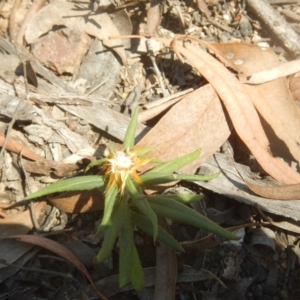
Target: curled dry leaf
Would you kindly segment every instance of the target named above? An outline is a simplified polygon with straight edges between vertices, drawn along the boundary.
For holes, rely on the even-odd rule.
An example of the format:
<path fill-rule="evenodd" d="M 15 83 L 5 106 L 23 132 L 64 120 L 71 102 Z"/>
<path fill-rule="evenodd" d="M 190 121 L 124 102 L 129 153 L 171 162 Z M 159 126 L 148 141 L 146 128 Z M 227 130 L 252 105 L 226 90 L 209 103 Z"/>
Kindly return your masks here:
<path fill-rule="evenodd" d="M 257 110 L 266 122 L 272 129 L 271 131 L 267 126 L 263 126 L 270 141 L 270 145 L 272 150 L 275 155 L 288 158 L 290 153 L 296 161 L 300 162 L 300 114 L 295 104 L 292 100 L 287 87 L 287 83 L 285 78 L 281 78 L 257 86 L 243 85 L 247 93 Z M 229 64 L 235 64 L 235 68 L 238 72 L 248 76 L 255 72 L 259 72 L 263 70 L 280 66 L 280 62 L 276 54 L 270 50 L 263 50 L 257 46 L 248 44 L 213 44 L 213 47 L 217 49 L 219 55 L 223 54 L 222 62 Z M 272 131 L 276 132 L 277 139 L 272 135 Z M 281 145 L 283 141 L 285 145 Z"/>
<path fill-rule="evenodd" d="M 7 238 L 15 239 L 22 242 L 31 244 L 42 247 L 57 254 L 58 255 L 64 258 L 71 263 L 76 266 L 79 270 L 83 272 L 90 282 L 94 288 L 95 291 L 100 298 L 100 299 L 104 300 L 108 300 L 105 296 L 100 293 L 97 288 L 89 273 L 83 264 L 72 251 L 55 241 L 46 238 L 41 236 L 29 235 L 12 235 L 14 236 L 10 236 Z"/>
<path fill-rule="evenodd" d="M 300 182 L 300 174 L 296 172 L 280 159 L 272 156 L 269 150 L 269 143 L 259 118 L 258 114 L 246 89 L 232 73 L 228 70 L 219 62 L 200 48 L 190 44 L 183 44 L 177 40 L 172 43 L 173 48 L 180 57 L 183 55 L 212 85 L 219 95 L 231 119 L 233 125 L 237 133 L 241 139 L 247 146 L 263 169 L 277 180 L 287 184 L 294 184 Z"/>
<path fill-rule="evenodd" d="M 274 186 L 266 186 L 258 185 L 248 182 L 250 181 L 245 180 L 245 182 L 250 190 L 256 194 L 263 197 L 276 200 L 300 200 L 300 184 L 295 184 L 278 186 L 272 185 Z"/>

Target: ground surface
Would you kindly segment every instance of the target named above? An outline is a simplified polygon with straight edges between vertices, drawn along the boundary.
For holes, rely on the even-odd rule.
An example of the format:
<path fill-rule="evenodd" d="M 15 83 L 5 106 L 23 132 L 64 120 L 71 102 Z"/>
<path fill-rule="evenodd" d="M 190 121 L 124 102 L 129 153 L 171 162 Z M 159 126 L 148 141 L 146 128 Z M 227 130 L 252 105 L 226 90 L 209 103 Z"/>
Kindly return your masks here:
<path fill-rule="evenodd" d="M 176 261 L 168 261 L 169 252 L 140 231 L 135 232 L 135 241 L 145 272 L 147 289 L 136 292 L 129 286 L 120 291 L 118 287 L 118 243 L 113 254 L 104 264 L 95 265 L 92 260 L 100 248 L 103 237 L 94 234 L 102 215 L 103 197 L 98 193 L 88 193 L 56 195 L 58 199 L 42 199 L 31 209 L 21 201 L 29 194 L 59 179 L 81 174 L 88 163 L 103 156 L 104 150 L 109 141 L 121 142 L 130 119 L 130 114 L 137 105 L 141 108 L 138 130 L 139 139 L 158 124 L 167 108 L 163 107 L 147 116 L 147 106 L 162 98 L 176 102 L 183 97 L 181 93 L 196 90 L 214 81 L 203 75 L 187 61 L 181 62 L 172 49 L 156 41 L 147 45 L 139 37 L 149 35 L 170 40 L 178 35 L 186 35 L 221 44 L 244 42 L 266 48 L 271 48 L 280 62 L 292 61 L 299 57 L 298 40 L 300 9 L 299 1 L 261 1 L 258 8 L 254 1 L 168 1 L 147 3 L 143 2 L 104 1 L 100 3 L 55 1 L 35 1 L 8 0 L 0 2 L 0 137 L 1 155 L 1 178 L 0 189 L 1 213 L 0 238 L 16 235 L 41 236 L 53 240 L 73 251 L 85 267 L 101 293 L 110 299 L 220 299 L 224 300 L 261 299 L 299 299 L 299 234 L 297 212 L 300 206 L 294 203 L 294 213 L 288 213 L 286 202 L 261 208 L 239 190 L 242 196 L 229 198 L 228 188 L 222 192 L 213 187 L 204 188 L 192 183 L 178 183 L 175 187 L 189 193 L 204 193 L 204 202 L 192 204 L 194 208 L 224 227 L 238 226 L 241 239 L 238 243 L 225 242 L 203 230 L 175 222 L 169 225 L 173 234 L 184 246 L 186 253 L 176 253 Z M 52 251 L 50 244 L 25 243 L 11 239 L 1 239 L 0 244 L 0 299 L 97 299 L 98 297 L 86 276 L 67 259 Z M 220 128 L 211 129 L 210 140 L 218 140 L 219 144 L 212 144 L 210 156 L 216 152 L 220 155 L 226 152 L 223 144 L 227 139 L 236 161 L 251 168 L 254 175 L 266 175 L 237 136 L 227 113 L 219 116 L 225 107 L 219 105 L 212 115 L 218 116 L 214 123 L 222 124 L 222 138 Z M 166 132 L 155 139 L 170 149 L 180 148 L 174 141 L 188 148 L 187 142 L 176 136 L 171 143 Z M 193 108 L 181 107 L 180 124 L 167 130 L 177 132 L 192 115 Z M 298 102 L 298 82 L 289 87 L 294 101 Z M 279 156 L 289 160 L 294 154 L 281 149 L 278 145 Z M 139 35 L 138 39 L 107 39 L 119 35 Z M 22 204 L 8 210 L 4 209 L 18 202 Z M 188 171 L 193 172 L 199 168 L 199 164 Z M 172 284 L 177 272 L 176 287 Z M 239 72 L 229 67 L 235 76 Z"/>

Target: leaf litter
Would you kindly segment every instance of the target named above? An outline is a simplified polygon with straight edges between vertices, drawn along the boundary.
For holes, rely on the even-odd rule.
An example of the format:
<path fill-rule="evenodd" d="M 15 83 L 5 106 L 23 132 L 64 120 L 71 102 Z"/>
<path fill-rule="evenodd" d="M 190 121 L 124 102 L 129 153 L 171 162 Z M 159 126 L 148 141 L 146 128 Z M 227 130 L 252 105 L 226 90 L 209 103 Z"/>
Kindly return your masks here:
<path fill-rule="evenodd" d="M 164 83 L 172 95 L 192 87 L 193 91 L 180 99 L 171 100 L 170 108 L 158 106 L 157 111 L 143 117 L 147 124 L 139 124 L 137 132 L 140 145 L 156 147 L 155 155 L 162 160 L 168 160 L 201 148 L 203 154 L 198 160 L 181 171 L 190 173 L 208 171 L 215 172 L 221 169 L 222 175 L 207 183 L 195 183 L 205 188 L 227 196 L 226 204 L 204 200 L 204 212 L 210 213 L 205 205 L 212 205 L 220 209 L 220 219 L 231 204 L 229 197 L 237 200 L 238 211 L 257 204 L 275 220 L 281 215 L 281 222 L 272 221 L 287 232 L 297 232 L 297 223 L 292 226 L 289 218 L 299 221 L 298 201 L 289 202 L 280 200 L 299 199 L 299 173 L 288 165 L 299 163 L 299 112 L 291 99 L 284 75 L 279 78 L 254 86 L 247 85 L 247 80 L 252 74 L 273 68 L 282 67 L 277 55 L 270 50 L 263 50 L 258 46 L 239 42 L 259 39 L 255 32 L 250 38 L 252 24 L 246 16 L 238 13 L 233 2 L 222 7 L 222 19 L 216 1 L 197 1 L 201 14 L 196 6 L 184 10 L 182 5 L 167 7 L 159 1 L 152 1 L 156 10 L 144 8 L 150 35 L 162 38 L 185 62 L 180 62 L 162 52 L 159 57 L 156 49 L 155 55 L 159 69 L 163 70 Z M 52 182 L 60 176 L 69 177 L 81 169 L 66 165 L 59 171 L 60 162 L 83 147 L 94 149 L 95 157 L 101 157 L 100 144 L 107 144 L 109 139 L 122 140 L 130 118 L 117 111 L 131 92 L 133 82 L 140 84 L 141 93 L 137 103 L 147 112 L 147 104 L 164 94 L 161 85 L 146 86 L 150 81 L 140 79 L 148 76 L 152 67 L 148 65 L 144 55 L 125 45 L 128 39 L 109 39 L 108 36 L 118 36 L 132 33 L 122 31 L 121 27 L 132 22 L 137 22 L 135 9 L 129 9 L 130 13 L 122 16 L 127 20 L 118 27 L 104 2 L 94 12 L 87 2 L 79 4 L 57 0 L 45 5 L 38 11 L 32 10 L 35 15 L 29 16 L 18 36 L 18 41 L 27 46 L 51 30 L 56 31 L 55 25 L 82 30 L 99 44 L 92 52 L 96 60 L 86 60 L 86 66 L 97 63 L 98 48 L 106 72 L 89 66 L 87 71 L 79 70 L 79 74 L 66 74 L 59 78 L 22 50 L 14 47 L 0 39 L 0 45 L 11 55 L 16 52 L 30 59 L 38 81 L 34 97 L 39 98 L 52 95 L 52 102 L 35 102 L 32 106 L 40 108 L 38 124 L 44 123 L 61 136 L 42 141 L 39 136 L 24 130 L 22 122 L 32 122 L 32 111 L 25 109 L 16 120 L 14 129 L 26 136 L 29 143 L 35 143 L 44 150 L 37 154 L 12 139 L 3 127 L 2 136 L 8 138 L 7 150 L 13 157 L 15 152 L 33 160 L 30 167 L 22 166 L 33 190 L 39 189 L 40 184 Z M 49 203 L 70 214 L 68 218 L 76 220 L 74 227 L 78 239 L 87 240 L 85 225 L 93 233 L 92 218 L 86 221 L 83 213 L 103 209 L 102 195 L 97 191 L 84 194 L 74 193 L 59 195 L 47 199 Z M 230 172 L 236 173 L 235 169 L 223 163 L 223 154 L 217 152 L 235 130 L 265 173 L 260 169 L 261 177 L 250 171 L 242 174 L 244 181 L 239 176 L 232 179 Z M 227 41 L 230 34 L 237 30 L 244 38 L 235 38 L 238 42 L 225 44 L 202 42 L 208 51 L 184 37 L 184 43 L 178 38 L 172 41 L 175 33 L 195 33 L 195 37 L 204 35 L 197 29 L 202 26 L 208 32 L 212 30 L 207 36 L 218 36 L 221 41 Z M 24 234 L 33 226 L 28 209 L 22 218 L 13 211 L 1 221 L 15 220 L 21 226 L 14 225 L 12 233 L 7 229 L 2 230 L 4 235 Z M 174 271 L 166 279 L 166 288 L 148 277 L 147 285 L 156 285 L 155 299 L 174 297 Z M 25 195 L 10 178 L 1 182 L 1 198 L 20 201 Z M 96 95 L 107 98 L 101 104 L 89 102 L 83 106 L 71 100 L 65 105 L 55 104 L 55 98 L 62 99 L 62 92 L 83 99 L 95 99 Z M 241 298 L 250 291 L 255 296 L 255 276 L 242 274 L 246 281 L 238 280 L 236 287 Z M 183 242 L 198 239 L 202 235 L 184 227 L 171 224 L 173 234 L 180 234 Z M 21 77 L 12 70 L 12 81 L 0 74 L 0 93 L 5 94 L 8 89 L 10 94 L 17 97 L 9 82 L 13 82 Z M 234 263 L 228 253 L 222 256 L 228 260 L 226 274 L 239 270 L 246 260 L 242 264 Z M 212 251 L 220 254 L 228 246 L 208 240 L 201 247 L 208 248 L 213 244 Z M 76 119 L 77 127 L 60 127 L 59 122 L 66 120 L 66 115 Z M 266 173 L 282 183 L 264 186 Z M 157 263 L 168 272 L 177 266 L 157 259 Z M 179 275 L 177 281 L 177 294 L 182 296 L 186 293 Z M 212 291 L 217 289 L 221 294 L 221 288 L 216 286 L 221 280 L 216 276 L 214 285 L 207 295 L 216 296 Z M 4 124 L 13 117 L 2 109 L 2 96 L 0 101 L 1 115 L 6 118 Z M 241 22 L 233 30 L 230 21 L 233 15 Z M 195 267 L 199 255 L 191 262 L 185 257 L 184 262 Z M 194 27 L 189 27 L 187 19 L 192 11 L 196 13 L 191 17 Z M 37 173 L 40 159 L 45 164 L 43 172 Z M 151 251 L 145 251 L 144 262 L 151 260 Z M 137 72 L 140 61 L 145 65 L 144 73 Z M 103 268 L 99 271 L 105 279 L 110 272 Z M 223 225 L 229 226 L 238 221 L 233 214 L 232 220 Z M 94 126 L 83 132 L 84 122 Z M 180 23 L 180 29 L 174 26 L 174 17 Z M 142 236 L 140 247 L 145 246 L 147 242 Z M 165 23 L 166 11 L 172 17 Z M 113 55 L 103 59 L 105 51 Z M 242 221 L 253 221 L 248 215 Z M 17 84 L 18 89 L 25 83 L 21 81 Z M 11 24 L 12 33 L 18 27 Z M 263 197 L 253 196 L 251 190 Z M 22 42 L 22 29 L 26 33 Z M 164 293 L 158 293 L 159 288 L 164 289 Z M 122 78 L 122 84 L 118 83 L 118 77 Z M 31 233 L 22 240 L 30 239 Z M 230 295 L 223 292 L 224 299 Z M 198 279 L 189 278 L 189 283 Z M 135 30 L 142 32 L 142 26 Z M 81 140 L 74 144 L 71 140 Z M 91 159 L 88 155 L 82 159 Z M 266 284 L 275 284 L 268 280 Z M 264 198 L 278 199 L 273 201 Z"/>

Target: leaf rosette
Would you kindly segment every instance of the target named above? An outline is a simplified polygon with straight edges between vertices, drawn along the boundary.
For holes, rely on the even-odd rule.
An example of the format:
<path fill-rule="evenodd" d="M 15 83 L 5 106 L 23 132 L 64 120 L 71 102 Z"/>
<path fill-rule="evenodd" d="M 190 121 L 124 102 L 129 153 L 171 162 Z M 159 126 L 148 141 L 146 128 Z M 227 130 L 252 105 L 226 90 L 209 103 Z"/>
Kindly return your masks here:
<path fill-rule="evenodd" d="M 206 181 L 216 177 L 220 174 L 215 174 L 207 176 L 183 174 L 175 174 L 174 172 L 198 158 L 202 151 L 198 150 L 165 163 L 147 155 L 155 149 L 134 147 L 134 142 L 138 113 L 136 109 L 126 132 L 122 149 L 118 151 L 112 143 L 109 147 L 107 155 L 103 158 L 93 162 L 87 167 L 86 171 L 97 166 L 102 168 L 103 175 L 89 175 L 66 179 L 53 184 L 27 197 L 27 200 L 58 192 L 87 190 L 97 188 L 105 194 L 105 202 L 102 220 L 97 230 L 98 234 L 102 232 L 104 237 L 101 248 L 94 261 L 100 263 L 107 259 L 111 254 L 117 240 L 119 240 L 120 253 L 119 268 L 119 283 L 121 287 L 131 282 L 136 290 L 142 289 L 145 285 L 142 267 L 136 247 L 134 243 L 133 232 L 135 226 L 147 234 L 152 236 L 154 241 L 158 240 L 180 251 L 184 251 L 179 242 L 158 224 L 158 216 L 163 217 L 204 229 L 225 239 L 239 239 L 234 234 L 221 227 L 203 215 L 190 208 L 187 204 L 201 200 L 202 195 L 146 195 L 143 190 L 151 186 L 180 180 L 193 181 Z M 158 165 L 146 173 L 140 174 L 138 169 L 150 162 Z"/>

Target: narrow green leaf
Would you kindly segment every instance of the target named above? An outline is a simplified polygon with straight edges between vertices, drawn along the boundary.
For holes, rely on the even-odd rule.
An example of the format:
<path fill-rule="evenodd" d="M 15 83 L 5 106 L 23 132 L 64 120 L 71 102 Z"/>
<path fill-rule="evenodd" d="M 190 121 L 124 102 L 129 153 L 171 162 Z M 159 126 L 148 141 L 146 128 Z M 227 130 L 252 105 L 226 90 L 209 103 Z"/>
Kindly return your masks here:
<path fill-rule="evenodd" d="M 159 159 L 155 158 L 152 158 L 151 162 L 149 163 L 154 164 L 162 165 L 163 163 L 163 161 Z"/>
<path fill-rule="evenodd" d="M 185 252 L 183 248 L 178 241 L 160 226 L 158 226 L 158 231 L 157 240 L 181 252 Z M 134 212 L 131 212 L 133 222 L 134 222 L 136 226 L 147 234 L 151 236 L 153 235 L 153 227 L 151 222 L 148 218 Z"/>
<path fill-rule="evenodd" d="M 159 184 L 168 183 L 170 182 L 183 180 L 188 181 L 207 181 L 212 179 L 218 177 L 220 173 L 218 173 L 210 175 L 196 175 L 178 174 L 172 173 L 174 174 L 164 173 L 153 173 L 147 172 L 143 174 L 140 177 L 143 183 L 143 186 L 147 187 Z"/>
<path fill-rule="evenodd" d="M 85 171 L 86 172 L 93 167 L 103 164 L 108 161 L 107 158 L 104 158 L 100 159 L 90 163 L 86 168 Z"/>
<path fill-rule="evenodd" d="M 210 232 L 220 236 L 226 239 L 231 239 L 235 240 L 240 238 L 233 234 L 199 213 L 183 204 L 176 201 L 172 199 L 165 199 L 162 201 L 158 199 L 148 199 L 149 203 L 152 208 L 157 215 L 169 218 L 174 220 L 180 222 L 192 225 L 196 227 L 204 229 Z"/>
<path fill-rule="evenodd" d="M 133 245 L 133 257 L 132 262 L 131 279 L 132 285 L 133 287 L 136 291 L 144 289 L 146 285 L 145 280 L 143 269 L 141 264 L 137 250 L 134 244 Z"/>
<path fill-rule="evenodd" d="M 155 242 L 157 238 L 158 232 L 158 221 L 157 216 L 153 210 L 149 203 L 146 199 L 139 200 L 133 199 L 133 202 L 136 207 L 147 217 L 149 218 L 152 224 L 153 228 L 153 241 Z"/>
<path fill-rule="evenodd" d="M 201 152 L 201 150 L 197 150 L 193 152 L 182 156 L 158 166 L 147 172 L 148 174 L 155 173 L 172 173 L 181 168 L 185 166 L 193 161 L 198 158 Z"/>
<path fill-rule="evenodd" d="M 98 234 L 107 226 L 112 224 L 112 219 L 113 211 L 118 201 L 122 201 L 122 199 L 120 200 L 117 196 L 119 191 L 117 185 L 114 185 L 109 188 L 105 195 L 105 202 L 104 209 L 103 218 L 100 225 L 99 226 L 98 230 Z M 124 199 L 123 199 L 124 201 L 126 200 Z"/>
<path fill-rule="evenodd" d="M 136 155 L 140 157 L 140 156 L 144 156 L 146 154 L 150 152 L 156 151 L 156 149 L 151 147 L 147 147 L 141 148 L 138 147 L 138 151 L 137 151 Z"/>
<path fill-rule="evenodd" d="M 157 237 L 158 231 L 158 220 L 156 215 L 154 212 L 146 199 L 141 198 L 143 195 L 140 193 L 138 191 L 132 180 L 128 177 L 126 181 L 126 188 L 132 198 L 133 202 L 133 203 L 143 214 L 149 218 L 152 224 L 153 228 L 153 240 L 155 241 Z"/>
<path fill-rule="evenodd" d="M 133 199 L 134 198 L 141 199 L 140 196 L 144 195 L 143 194 L 141 189 L 139 185 L 135 185 L 131 178 L 129 176 L 126 181 L 125 186 L 127 191 Z"/>
<path fill-rule="evenodd" d="M 120 288 L 124 287 L 125 285 L 131 281 L 131 273 L 133 265 L 133 248 L 134 244 L 133 229 L 132 221 L 131 221 L 129 212 L 126 209 L 126 215 L 127 213 L 126 219 L 122 228 L 119 234 L 119 243 L 120 247 L 119 260 L 119 284 Z"/>
<path fill-rule="evenodd" d="M 136 130 L 138 115 L 138 107 L 136 107 L 131 120 L 129 124 L 124 138 L 123 145 L 123 149 L 124 151 L 128 150 L 132 150 L 134 146 L 134 143 Z"/>
<path fill-rule="evenodd" d="M 143 183 L 143 187 L 147 187 L 159 184 L 172 182 L 177 180 L 176 178 L 176 174 L 162 173 L 151 173 L 147 172 L 143 174 L 140 177 Z"/>
<path fill-rule="evenodd" d="M 177 180 L 183 180 L 192 182 L 197 181 L 208 181 L 217 177 L 220 175 L 220 172 L 217 173 L 209 175 L 195 175 L 181 174 L 177 174 L 176 177 Z"/>
<path fill-rule="evenodd" d="M 112 142 L 109 142 L 108 147 L 107 145 L 108 150 L 112 153 L 112 152 L 116 152 L 117 151 L 116 146 L 116 144 Z"/>
<path fill-rule="evenodd" d="M 116 206 L 112 216 L 112 220 L 111 224 L 106 227 L 105 226 L 104 238 L 100 251 L 94 259 L 95 264 L 96 263 L 100 263 L 107 259 L 110 255 L 113 249 L 115 242 L 124 223 L 125 222 L 127 205 L 126 201 L 122 201 L 125 199 L 121 199 L 117 205 Z"/>
<path fill-rule="evenodd" d="M 86 176 L 80 176 L 59 181 L 48 186 L 30 195 L 25 198 L 27 200 L 59 192 L 76 191 L 80 191 L 89 190 L 102 187 L 104 184 L 104 180 L 102 176 L 94 175 L 90 175 Z"/>
<path fill-rule="evenodd" d="M 161 195 L 153 195 L 147 196 L 147 199 L 155 199 L 163 201 L 165 199 L 172 199 L 184 204 L 188 204 L 190 203 L 197 202 L 203 199 L 204 196 L 203 195 L 195 194 L 165 194 Z"/>

